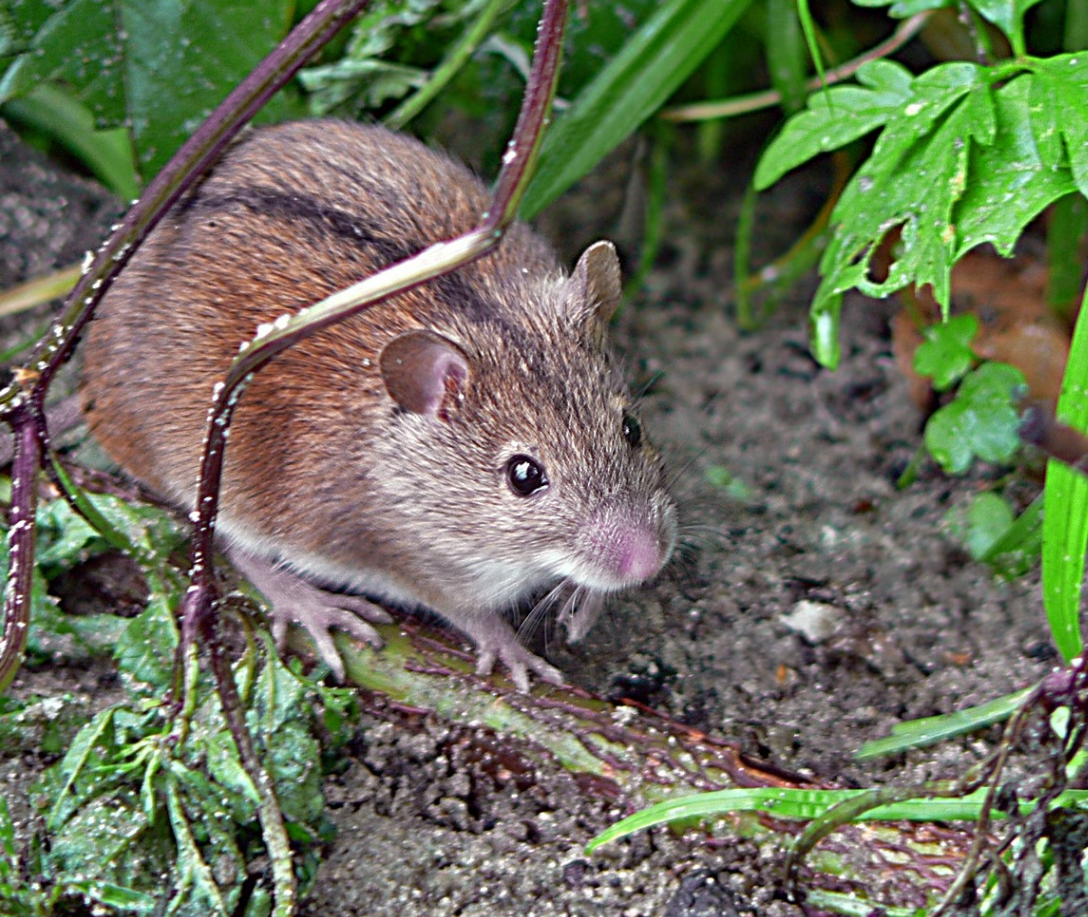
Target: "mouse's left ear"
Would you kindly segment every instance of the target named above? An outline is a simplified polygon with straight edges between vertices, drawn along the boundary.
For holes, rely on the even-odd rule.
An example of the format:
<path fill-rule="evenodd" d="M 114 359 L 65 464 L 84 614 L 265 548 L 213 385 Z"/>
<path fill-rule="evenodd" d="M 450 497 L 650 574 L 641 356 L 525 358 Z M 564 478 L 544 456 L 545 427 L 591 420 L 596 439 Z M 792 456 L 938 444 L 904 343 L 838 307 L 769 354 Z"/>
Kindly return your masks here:
<path fill-rule="evenodd" d="M 564 285 L 563 294 L 570 319 L 579 326 L 590 326 L 594 332 L 603 336 L 609 321 L 619 305 L 622 296 L 621 273 L 619 261 L 614 245 L 607 241 L 600 241 L 592 245 L 583 252 L 573 272 Z"/>
<path fill-rule="evenodd" d="M 464 398 L 470 375 L 468 359 L 460 348 L 447 338 L 429 331 L 418 330 L 404 333 L 390 341 L 382 351 L 379 359 L 381 374 L 388 393 L 400 407 L 413 412 L 448 420 L 449 414 Z"/>

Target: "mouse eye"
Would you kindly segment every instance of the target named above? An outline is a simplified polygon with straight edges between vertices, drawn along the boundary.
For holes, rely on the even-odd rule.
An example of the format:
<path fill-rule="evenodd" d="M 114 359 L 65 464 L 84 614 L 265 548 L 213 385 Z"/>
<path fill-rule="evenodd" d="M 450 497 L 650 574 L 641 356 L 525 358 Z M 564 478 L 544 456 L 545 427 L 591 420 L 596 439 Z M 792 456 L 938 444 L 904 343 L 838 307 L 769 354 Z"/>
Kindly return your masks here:
<path fill-rule="evenodd" d="M 506 464 L 507 479 L 512 490 L 518 496 L 527 497 L 547 487 L 549 482 L 544 467 L 532 457 L 524 455 L 514 455 Z"/>
<path fill-rule="evenodd" d="M 632 448 L 637 447 L 641 444 L 642 435 L 641 426 L 638 420 L 631 414 L 624 412 L 622 423 L 622 432 L 625 439 Z"/>

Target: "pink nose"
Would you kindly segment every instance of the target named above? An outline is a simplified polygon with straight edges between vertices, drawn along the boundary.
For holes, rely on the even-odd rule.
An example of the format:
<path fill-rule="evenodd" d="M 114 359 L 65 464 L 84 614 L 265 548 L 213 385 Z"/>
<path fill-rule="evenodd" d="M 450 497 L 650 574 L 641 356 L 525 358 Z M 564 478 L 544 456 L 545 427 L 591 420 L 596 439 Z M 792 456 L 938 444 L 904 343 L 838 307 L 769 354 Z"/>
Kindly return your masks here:
<path fill-rule="evenodd" d="M 656 537 L 650 531 L 634 529 L 623 536 L 617 550 L 618 571 L 621 576 L 640 582 L 656 574 L 662 563 L 662 549 Z"/>

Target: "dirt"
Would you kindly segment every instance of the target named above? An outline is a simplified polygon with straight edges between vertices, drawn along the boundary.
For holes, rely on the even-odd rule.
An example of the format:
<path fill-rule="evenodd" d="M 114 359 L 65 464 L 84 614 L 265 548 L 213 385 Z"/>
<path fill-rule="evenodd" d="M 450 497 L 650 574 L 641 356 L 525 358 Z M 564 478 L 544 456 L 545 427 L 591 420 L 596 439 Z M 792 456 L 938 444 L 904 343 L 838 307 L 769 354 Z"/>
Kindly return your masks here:
<path fill-rule="evenodd" d="M 648 386 L 640 408 L 645 428 L 668 456 L 682 513 L 681 545 L 665 572 L 649 587 L 615 601 L 586 642 L 570 649 L 546 632 L 548 655 L 576 684 L 605 696 L 632 698 L 739 746 L 754 758 L 851 787 L 958 775 L 990 748 L 990 733 L 864 764 L 852 757 L 861 742 L 886 735 L 897 722 L 968 707 L 1032 683 L 1055 664 L 1035 573 L 1009 583 L 972 561 L 950 532 L 944 518 L 999 472 L 985 468 L 964 479 L 949 479 L 925 462 L 915 483 L 901 491 L 895 483 L 918 450 L 922 418 L 892 360 L 885 304 L 850 299 L 842 325 L 842 365 L 835 373 L 820 369 L 809 355 L 804 307 L 812 285 L 794 291 L 761 330 L 741 334 L 732 318 L 732 235 L 747 165 L 711 173 L 679 164 L 669 198 L 666 245 L 644 288 L 621 317 L 616 335 L 636 381 Z M 802 911 L 780 897 L 781 849 L 743 839 L 713 848 L 657 828 L 585 856 L 584 842 L 623 813 L 610 803 L 587 798 L 564 771 L 543 769 L 530 790 L 486 772 L 465 754 L 462 729 L 424 716 L 411 729 L 365 719 L 344 771 L 328 779 L 326 790 L 338 836 L 303 912 L 304 916 L 617 917 L 744 915 L 791 917 Z M 87 183 L 62 175 L 0 128 L 0 287 L 74 258 L 100 238 L 113 207 Z M 626 178 L 621 157 L 546 221 L 569 257 L 595 236 L 612 232 Z M 785 249 L 814 211 L 823 178 L 818 171 L 786 180 L 763 201 L 755 258 L 760 264 Z M 13 689 L 17 694 L 75 692 L 101 703 L 111 690 L 109 667 L 94 663 L 22 672 Z M 0 749 L 0 775 L 18 812 L 22 787 L 55 758 L 37 748 Z M 24 332 L 41 321 L 22 318 Z"/>

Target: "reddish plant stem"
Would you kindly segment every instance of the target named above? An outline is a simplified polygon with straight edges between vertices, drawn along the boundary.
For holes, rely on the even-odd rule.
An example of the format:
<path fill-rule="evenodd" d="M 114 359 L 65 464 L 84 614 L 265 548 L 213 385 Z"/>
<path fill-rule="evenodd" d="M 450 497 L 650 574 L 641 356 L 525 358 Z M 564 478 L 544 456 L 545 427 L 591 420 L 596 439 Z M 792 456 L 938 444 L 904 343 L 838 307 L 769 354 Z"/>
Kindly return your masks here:
<path fill-rule="evenodd" d="M 280 328 L 250 342 L 238 355 L 227 377 L 215 393 L 204 444 L 195 513 L 191 554 L 191 584 L 183 602 L 184 618 L 178 659 L 185 659 L 190 646 L 206 629 L 216 596 L 213 563 L 213 545 L 227 428 L 234 408 L 248 380 L 274 356 L 308 336 L 389 297 L 405 291 L 484 256 L 500 243 L 503 233 L 514 218 L 538 152 L 555 91 L 568 0 L 547 0 L 539 29 L 532 68 L 515 130 L 503 159 L 503 165 L 487 212 L 474 230 L 447 242 L 439 243 L 299 313 Z"/>
<path fill-rule="evenodd" d="M 178 198 L 199 178 L 243 125 L 304 63 L 363 8 L 370 0 L 323 0 L 259 66 L 231 92 L 151 183 L 101 249 L 66 301 L 64 313 L 40 342 L 28 363 L 15 374 L 14 381 L 0 391 L 0 418 L 12 426 L 16 440 L 12 477 L 29 485 L 13 493 L 12 520 L 22 524 L 10 528 L 8 538 L 12 561 L 4 600 L 3 635 L 0 639 L 0 693 L 7 687 L 21 663 L 29 620 L 30 581 L 35 539 L 36 479 L 48 437 L 42 413 L 45 395 L 57 370 L 69 357 L 95 306 L 145 237 Z"/>

